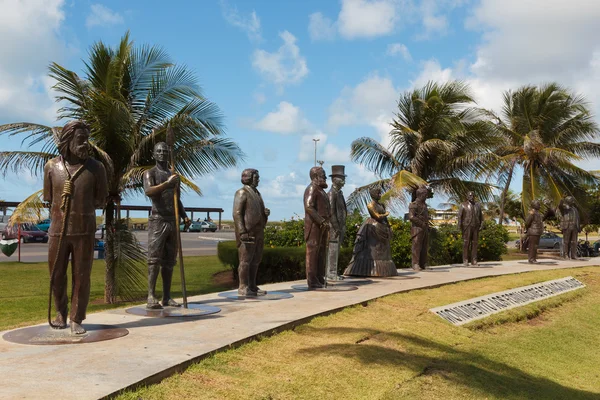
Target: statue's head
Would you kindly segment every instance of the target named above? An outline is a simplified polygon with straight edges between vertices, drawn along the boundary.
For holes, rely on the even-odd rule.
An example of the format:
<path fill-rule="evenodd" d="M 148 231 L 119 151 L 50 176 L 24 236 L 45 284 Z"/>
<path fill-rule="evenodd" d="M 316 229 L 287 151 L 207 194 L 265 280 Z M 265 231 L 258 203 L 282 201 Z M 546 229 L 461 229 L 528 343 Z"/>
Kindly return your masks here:
<path fill-rule="evenodd" d="M 241 177 L 241 180 L 242 184 L 257 187 L 260 179 L 258 170 L 250 168 L 243 170 Z"/>
<path fill-rule="evenodd" d="M 467 200 L 470 202 L 474 202 L 475 200 L 474 192 L 470 191 L 467 194 Z"/>
<path fill-rule="evenodd" d="M 530 208 L 534 209 L 535 210 L 539 210 L 541 206 L 541 204 L 539 200 L 532 200 L 530 204 Z"/>
<path fill-rule="evenodd" d="M 572 196 L 567 196 L 565 199 L 565 201 L 568 205 L 573 206 L 575 205 L 575 198 Z"/>
<path fill-rule="evenodd" d="M 369 191 L 371 198 L 375 200 L 379 200 L 381 197 L 381 193 L 382 191 L 380 187 L 373 187 L 369 189 Z"/>
<path fill-rule="evenodd" d="M 332 165 L 332 173 L 330 176 L 332 179 L 332 183 L 333 187 L 339 190 L 340 189 L 345 185 L 345 177 L 346 179 L 345 170 L 345 166 L 343 165 Z"/>
<path fill-rule="evenodd" d="M 163 142 L 159 142 L 155 144 L 153 151 L 153 157 L 156 161 L 160 163 L 164 163 L 168 162 L 169 156 L 169 149 L 167 143 Z"/>
<path fill-rule="evenodd" d="M 418 201 L 425 202 L 429 194 L 429 191 L 427 187 L 423 185 L 422 185 L 418 187 L 416 191 L 416 197 Z"/>
<path fill-rule="evenodd" d="M 64 157 L 68 157 L 71 155 L 83 160 L 87 159 L 89 156 L 89 142 L 90 131 L 89 126 L 84 122 L 77 119 L 66 124 L 60 133 L 58 147 L 59 153 Z"/>
<path fill-rule="evenodd" d="M 324 169 L 320 167 L 315 166 L 310 169 L 310 171 L 309 175 L 312 182 L 315 183 L 322 188 L 327 188 L 328 186 L 326 182 L 326 175 Z"/>

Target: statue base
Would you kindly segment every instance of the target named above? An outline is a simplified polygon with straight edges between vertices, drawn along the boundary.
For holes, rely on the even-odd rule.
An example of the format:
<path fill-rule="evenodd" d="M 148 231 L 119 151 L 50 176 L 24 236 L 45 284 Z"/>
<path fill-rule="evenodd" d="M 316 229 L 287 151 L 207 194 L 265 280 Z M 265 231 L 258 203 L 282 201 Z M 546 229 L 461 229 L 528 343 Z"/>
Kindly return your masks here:
<path fill-rule="evenodd" d="M 329 292 L 333 292 L 348 291 L 357 290 L 358 288 L 357 286 L 353 286 L 348 284 L 347 285 L 343 284 L 329 284 L 325 287 L 321 288 L 309 288 L 307 284 L 300 284 L 296 285 L 291 285 L 292 289 L 302 291 L 308 291 Z"/>
<path fill-rule="evenodd" d="M 3 335 L 3 339 L 9 342 L 30 345 L 60 345 L 90 343 L 115 339 L 125 336 L 130 332 L 126 329 L 111 325 L 89 324 L 81 324 L 86 329 L 86 333 L 80 335 L 71 333 L 69 325 L 64 329 L 52 329 L 49 325 L 35 326 L 17 329 L 8 332 Z"/>
<path fill-rule="evenodd" d="M 384 280 L 405 280 L 416 279 L 420 279 L 420 277 L 416 276 L 409 276 L 407 273 L 406 275 L 402 275 L 386 277 L 376 277 L 373 279 Z"/>
<path fill-rule="evenodd" d="M 556 261 L 539 261 L 536 263 L 530 263 L 527 261 L 520 261 L 517 263 L 521 264 L 534 265 L 555 265 L 559 263 Z"/>
<path fill-rule="evenodd" d="M 219 298 L 220 297 L 236 300 L 276 300 L 292 298 L 294 297 L 292 294 L 284 292 L 272 291 L 268 291 L 266 295 L 250 296 L 239 295 L 237 291 L 230 291 L 228 292 L 223 292 L 218 294 Z"/>
<path fill-rule="evenodd" d="M 179 317 L 194 317 L 210 315 L 221 311 L 220 307 L 211 306 L 200 304 L 188 303 L 188 308 L 180 307 L 170 307 L 168 306 L 161 309 L 149 309 L 144 306 L 133 307 L 126 309 L 127 313 L 135 315 L 158 318 Z"/>

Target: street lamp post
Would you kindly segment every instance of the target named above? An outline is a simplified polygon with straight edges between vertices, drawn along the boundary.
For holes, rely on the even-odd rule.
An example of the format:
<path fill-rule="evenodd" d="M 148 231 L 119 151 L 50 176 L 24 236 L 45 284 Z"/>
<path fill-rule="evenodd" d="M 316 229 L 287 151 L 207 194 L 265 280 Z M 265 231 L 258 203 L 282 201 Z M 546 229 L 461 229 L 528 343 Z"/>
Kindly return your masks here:
<path fill-rule="evenodd" d="M 315 147 L 314 156 L 314 166 L 318 165 L 317 164 L 317 142 L 321 140 L 319 139 L 314 139 L 313 137 L 312 141 L 313 139 Z"/>

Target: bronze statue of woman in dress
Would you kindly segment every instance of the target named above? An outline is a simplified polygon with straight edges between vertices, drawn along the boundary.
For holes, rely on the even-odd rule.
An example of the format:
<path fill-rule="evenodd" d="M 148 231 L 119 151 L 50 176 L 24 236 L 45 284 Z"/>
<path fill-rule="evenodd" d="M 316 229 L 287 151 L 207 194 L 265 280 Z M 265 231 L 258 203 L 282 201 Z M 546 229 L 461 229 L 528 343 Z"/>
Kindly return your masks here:
<path fill-rule="evenodd" d="M 391 247 L 392 231 L 387 219 L 388 213 L 383 204 L 379 202 L 381 195 L 381 188 L 375 188 L 370 190 L 370 194 L 373 200 L 367 206 L 370 216 L 362 225 L 358 232 L 354 247 L 352 258 L 343 275 L 360 276 L 394 276 L 398 275 L 396 267 L 392 260 L 391 251 Z"/>

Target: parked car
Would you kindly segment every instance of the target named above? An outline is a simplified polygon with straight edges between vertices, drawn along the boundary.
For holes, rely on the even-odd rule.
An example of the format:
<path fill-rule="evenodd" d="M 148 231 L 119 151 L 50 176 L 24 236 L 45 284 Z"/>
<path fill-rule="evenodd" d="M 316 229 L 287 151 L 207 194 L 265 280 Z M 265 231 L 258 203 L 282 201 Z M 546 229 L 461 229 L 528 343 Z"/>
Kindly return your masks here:
<path fill-rule="evenodd" d="M 180 230 L 188 232 L 207 232 L 209 231 L 214 232 L 217 230 L 217 226 L 215 223 L 207 221 L 192 221 L 190 225 L 187 227 L 183 224 L 180 225 Z"/>
<path fill-rule="evenodd" d="M 541 235 L 538 247 L 538 249 L 553 249 L 560 250 L 562 247 L 562 237 L 552 232 L 546 232 Z M 520 240 L 516 240 L 515 245 L 516 248 L 520 248 Z M 527 239 L 525 239 L 525 247 L 527 247 Z"/>
<path fill-rule="evenodd" d="M 48 233 L 37 228 L 36 224 L 31 224 L 21 224 L 20 234 L 21 234 L 21 243 L 37 242 L 48 243 Z M 2 232 L 2 238 L 6 240 L 14 239 L 18 239 L 18 228 L 15 224 L 11 229 L 5 228 Z"/>
<path fill-rule="evenodd" d="M 41 221 L 36 225 L 37 227 L 37 228 L 45 232 L 48 232 L 50 227 L 51 221 L 50 219 L 46 219 Z"/>
<path fill-rule="evenodd" d="M 541 235 L 539 244 L 537 248 L 548 249 L 554 249 L 559 250 L 562 246 L 562 237 L 552 232 L 546 232 Z"/>

